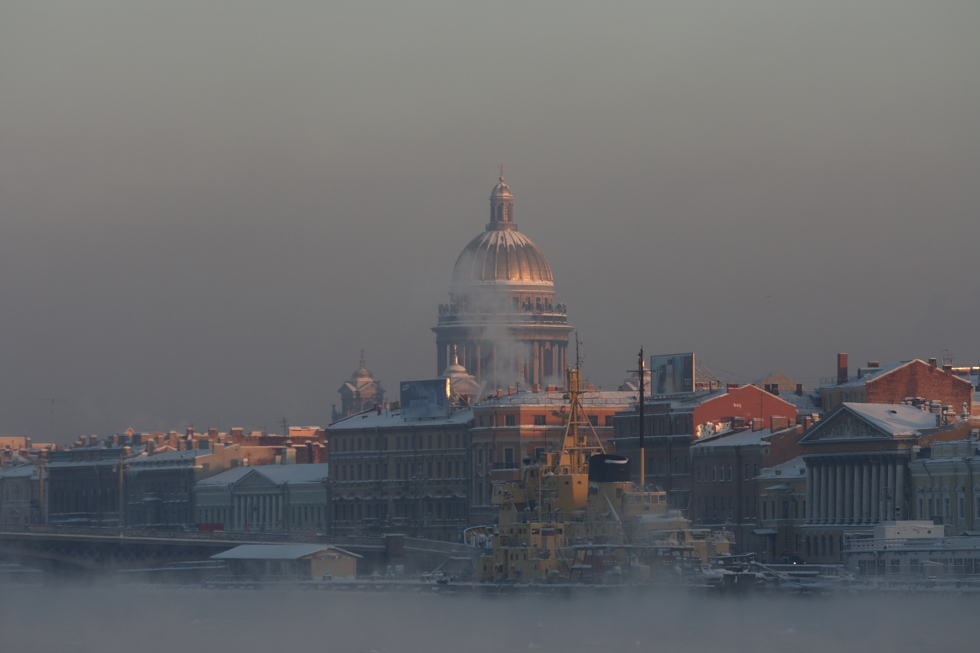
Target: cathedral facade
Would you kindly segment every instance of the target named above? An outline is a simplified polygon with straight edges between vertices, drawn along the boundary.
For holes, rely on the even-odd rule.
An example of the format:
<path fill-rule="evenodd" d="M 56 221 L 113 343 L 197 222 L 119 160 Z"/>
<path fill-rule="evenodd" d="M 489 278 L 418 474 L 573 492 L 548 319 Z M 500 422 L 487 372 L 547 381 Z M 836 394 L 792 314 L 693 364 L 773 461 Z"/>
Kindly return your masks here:
<path fill-rule="evenodd" d="M 519 231 L 514 221 L 514 197 L 502 174 L 490 197 L 491 216 L 486 228 L 465 247 L 455 263 L 448 302 L 439 305 L 438 324 L 434 328 L 437 345 L 437 374 L 442 374 L 456 353 L 460 364 L 486 388 L 501 388 L 520 384 L 526 387 L 545 383 L 549 380 L 560 385 L 567 365 L 567 349 L 571 328 L 567 323 L 566 304 L 556 302 L 552 271 L 543 253 L 529 238 Z"/>

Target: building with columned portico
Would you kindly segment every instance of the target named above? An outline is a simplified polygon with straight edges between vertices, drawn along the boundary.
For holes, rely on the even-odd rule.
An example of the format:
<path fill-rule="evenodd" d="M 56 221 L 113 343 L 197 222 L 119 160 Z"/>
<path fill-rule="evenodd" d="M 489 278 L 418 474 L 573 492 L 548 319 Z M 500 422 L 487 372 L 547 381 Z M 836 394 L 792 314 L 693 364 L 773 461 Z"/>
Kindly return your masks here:
<path fill-rule="evenodd" d="M 877 524 L 908 519 L 912 513 L 912 489 L 908 465 L 934 442 L 963 439 L 976 424 L 969 419 L 946 425 L 938 424 L 940 416 L 916 406 L 901 404 L 873 404 L 844 402 L 797 440 L 803 448 L 807 471 L 805 545 L 806 559 L 813 562 L 834 562 L 840 560 L 840 549 L 845 534 L 871 530 Z"/>

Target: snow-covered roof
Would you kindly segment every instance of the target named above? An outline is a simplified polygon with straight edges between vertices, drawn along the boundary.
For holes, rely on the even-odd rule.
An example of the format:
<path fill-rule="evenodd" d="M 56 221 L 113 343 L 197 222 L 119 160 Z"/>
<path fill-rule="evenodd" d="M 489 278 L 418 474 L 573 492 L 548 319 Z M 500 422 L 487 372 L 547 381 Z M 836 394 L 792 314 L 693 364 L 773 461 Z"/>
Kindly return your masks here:
<path fill-rule="evenodd" d="M 446 418 L 422 419 L 407 419 L 402 417 L 400 409 L 389 410 L 384 408 L 379 412 L 375 410 L 370 410 L 344 418 L 335 422 L 328 427 L 328 432 L 344 429 L 391 428 L 412 424 L 433 425 L 445 425 L 464 424 L 473 420 L 473 410 L 468 408 L 455 411 Z"/>
<path fill-rule="evenodd" d="M 195 487 L 210 486 L 226 486 L 235 483 L 253 470 L 260 468 L 262 466 L 237 466 L 229 469 L 208 478 L 196 482 Z"/>
<path fill-rule="evenodd" d="M 692 449 L 697 448 L 703 449 L 717 447 L 742 446 L 760 444 L 765 441 L 773 432 L 769 429 L 761 429 L 757 431 L 747 429 L 743 431 L 726 433 L 697 442 L 691 446 Z"/>
<path fill-rule="evenodd" d="M 899 368 L 914 362 L 913 360 L 907 360 L 876 367 L 878 368 L 861 368 L 861 374 L 849 376 L 847 382 L 842 384 L 838 384 L 834 382 L 822 385 L 817 389 L 860 387 L 867 383 L 871 379 L 880 377 Z"/>
<path fill-rule="evenodd" d="M 781 464 L 775 466 L 762 469 L 755 480 L 788 480 L 801 478 L 805 478 L 806 474 L 806 466 L 802 456 L 799 456 Z"/>
<path fill-rule="evenodd" d="M 153 454 L 148 454 L 144 453 L 128 462 L 131 467 L 138 467 L 142 468 L 156 466 L 176 466 L 184 463 L 192 466 L 198 457 L 214 454 L 214 449 L 195 449 L 179 451 L 176 450 Z"/>
<path fill-rule="evenodd" d="M 0 471 L 0 478 L 19 478 L 34 476 L 35 468 L 34 464 L 30 463 L 7 468 Z"/>
<path fill-rule="evenodd" d="M 793 405 L 799 414 L 822 413 L 823 409 L 817 405 L 816 401 L 819 396 L 812 392 L 804 392 L 802 396 L 792 393 L 780 393 L 777 397 Z"/>
<path fill-rule="evenodd" d="M 235 467 L 198 482 L 196 486 L 225 486 L 234 484 L 252 472 L 258 473 L 276 485 L 287 483 L 318 483 L 328 478 L 329 463 L 317 463 L 313 464 L 265 465 Z"/>
<path fill-rule="evenodd" d="M 878 404 L 846 402 L 841 405 L 882 430 L 893 435 L 917 435 L 922 429 L 936 428 L 936 415 L 909 405 Z"/>
<path fill-rule="evenodd" d="M 211 556 L 211 559 L 227 560 L 231 559 L 244 560 L 295 560 L 324 551 L 336 551 L 349 556 L 360 558 L 361 556 L 329 545 L 319 544 L 245 544 Z"/>

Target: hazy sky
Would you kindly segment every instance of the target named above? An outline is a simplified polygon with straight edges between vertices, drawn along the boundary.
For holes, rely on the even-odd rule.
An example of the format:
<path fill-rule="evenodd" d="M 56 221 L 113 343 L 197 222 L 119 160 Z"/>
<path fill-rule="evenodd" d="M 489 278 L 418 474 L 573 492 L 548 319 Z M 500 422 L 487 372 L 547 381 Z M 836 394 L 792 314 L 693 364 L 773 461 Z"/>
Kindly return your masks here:
<path fill-rule="evenodd" d="M 364 347 L 369 367 L 394 396 L 398 380 L 434 376 L 437 304 L 446 299 L 454 258 L 488 221 L 488 197 L 501 162 L 515 195 L 516 221 L 550 259 L 558 292 L 584 344 L 586 374 L 609 389 L 620 383 L 642 343 L 650 354 L 692 350 L 724 380 L 747 381 L 777 369 L 811 386 L 834 374 L 835 353 L 846 350 L 856 362 L 951 355 L 960 364 L 977 363 L 980 286 L 980 2 L 700 3 L 250 3 L 0 2 L 0 434 L 49 438 L 53 397 L 56 441 L 107 431 L 219 426 L 275 429 L 277 421 L 324 425 Z"/>

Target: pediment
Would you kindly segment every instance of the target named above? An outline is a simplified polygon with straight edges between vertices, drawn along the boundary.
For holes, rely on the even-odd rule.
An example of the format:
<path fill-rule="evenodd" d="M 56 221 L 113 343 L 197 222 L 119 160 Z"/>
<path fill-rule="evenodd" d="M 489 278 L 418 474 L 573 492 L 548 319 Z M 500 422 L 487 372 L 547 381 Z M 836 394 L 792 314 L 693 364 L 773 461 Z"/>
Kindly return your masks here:
<path fill-rule="evenodd" d="M 809 443 L 815 442 L 878 439 L 891 439 L 890 435 L 852 413 L 843 412 L 834 417 L 824 420 L 811 430 L 809 434 L 799 441 Z"/>
<path fill-rule="evenodd" d="M 257 471 L 253 470 L 239 480 L 234 486 L 238 488 L 259 487 L 273 487 L 276 485 L 266 477 Z"/>

